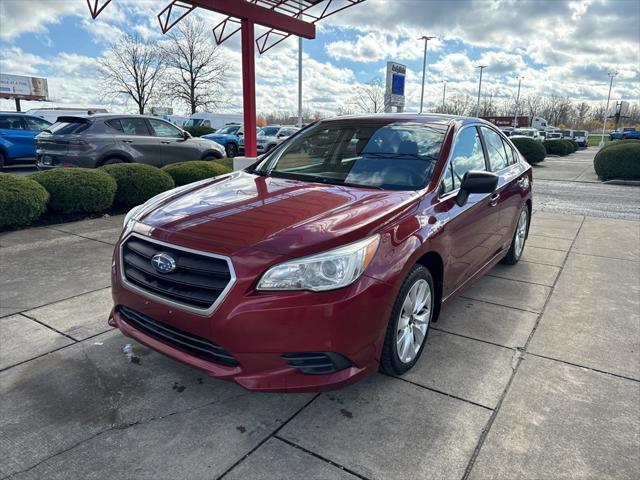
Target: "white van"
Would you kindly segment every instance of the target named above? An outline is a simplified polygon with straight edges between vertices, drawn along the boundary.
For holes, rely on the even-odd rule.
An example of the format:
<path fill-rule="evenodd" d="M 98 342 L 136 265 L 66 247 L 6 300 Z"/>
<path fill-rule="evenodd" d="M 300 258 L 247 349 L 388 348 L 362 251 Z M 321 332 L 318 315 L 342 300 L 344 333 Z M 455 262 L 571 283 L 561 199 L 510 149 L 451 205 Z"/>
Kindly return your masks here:
<path fill-rule="evenodd" d="M 198 112 L 194 114 L 185 122 L 184 127 L 194 127 L 199 126 L 212 128 L 217 130 L 228 124 L 238 124 L 243 123 L 244 119 L 243 114 L 216 114 L 205 112 Z"/>

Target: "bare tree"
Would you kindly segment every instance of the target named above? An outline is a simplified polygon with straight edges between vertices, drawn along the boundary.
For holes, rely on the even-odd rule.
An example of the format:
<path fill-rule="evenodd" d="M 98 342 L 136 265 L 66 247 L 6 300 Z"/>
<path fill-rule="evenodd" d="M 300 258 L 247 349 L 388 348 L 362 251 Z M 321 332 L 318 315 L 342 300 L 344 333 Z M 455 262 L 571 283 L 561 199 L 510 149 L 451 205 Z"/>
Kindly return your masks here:
<path fill-rule="evenodd" d="M 367 83 L 357 86 L 354 94 L 349 103 L 356 110 L 365 113 L 378 113 L 384 111 L 384 88 L 379 79 L 374 79 Z"/>
<path fill-rule="evenodd" d="M 457 93 L 449 95 L 446 99 L 445 108 L 439 107 L 440 112 L 438 113 L 443 113 L 455 115 L 464 115 L 471 114 L 471 111 L 474 104 L 474 100 L 471 96 Z"/>
<path fill-rule="evenodd" d="M 140 114 L 144 114 L 146 106 L 154 97 L 162 75 L 163 65 L 159 52 L 156 46 L 143 40 L 136 34 L 130 34 L 122 37 L 108 47 L 104 55 L 99 61 L 103 79 L 103 92 L 117 96 L 122 95 L 133 100 L 136 104 Z"/>
<path fill-rule="evenodd" d="M 168 40 L 163 47 L 163 56 L 169 71 L 164 86 L 166 93 L 181 102 L 186 104 L 192 114 L 199 109 L 217 108 L 229 102 L 224 93 L 223 84 L 226 67 L 220 52 L 205 27 L 203 22 L 190 17 L 179 24 L 177 31 L 169 36 Z"/>

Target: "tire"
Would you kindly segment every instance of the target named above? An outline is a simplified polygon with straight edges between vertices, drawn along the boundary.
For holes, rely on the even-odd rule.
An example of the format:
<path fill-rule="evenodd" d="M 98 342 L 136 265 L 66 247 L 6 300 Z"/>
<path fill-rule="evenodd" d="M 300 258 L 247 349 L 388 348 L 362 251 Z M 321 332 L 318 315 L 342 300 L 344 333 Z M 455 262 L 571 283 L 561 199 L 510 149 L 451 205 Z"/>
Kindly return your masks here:
<path fill-rule="evenodd" d="M 520 259 L 524 250 L 526 239 L 528 235 L 530 220 L 530 214 L 527 205 L 524 205 L 518 217 L 518 221 L 510 247 L 502 262 L 509 265 L 515 265 Z"/>
<path fill-rule="evenodd" d="M 202 159 L 206 161 L 212 161 L 219 160 L 223 157 L 218 156 L 214 154 L 208 154 Z"/>
<path fill-rule="evenodd" d="M 238 148 L 236 144 L 234 143 L 228 143 L 225 148 L 226 154 L 228 158 L 232 158 L 238 155 Z"/>
<path fill-rule="evenodd" d="M 3 169 L 6 163 L 6 157 L 4 153 L 5 152 L 0 151 L 0 170 Z"/>
<path fill-rule="evenodd" d="M 413 367 L 420 357 L 425 347 L 434 310 L 435 291 L 432 277 L 428 269 L 421 265 L 414 265 L 404 281 L 394 304 L 388 324 L 380 362 L 380 369 L 390 375 L 402 375 Z M 417 293 L 415 300 L 420 299 L 425 302 L 417 314 L 413 313 L 419 301 L 415 301 L 411 307 L 411 293 Z M 429 287 L 425 291 L 426 298 L 420 296 L 420 290 L 425 287 Z M 406 314 L 408 310 L 412 311 L 411 315 Z M 409 308 L 405 309 L 409 301 Z"/>

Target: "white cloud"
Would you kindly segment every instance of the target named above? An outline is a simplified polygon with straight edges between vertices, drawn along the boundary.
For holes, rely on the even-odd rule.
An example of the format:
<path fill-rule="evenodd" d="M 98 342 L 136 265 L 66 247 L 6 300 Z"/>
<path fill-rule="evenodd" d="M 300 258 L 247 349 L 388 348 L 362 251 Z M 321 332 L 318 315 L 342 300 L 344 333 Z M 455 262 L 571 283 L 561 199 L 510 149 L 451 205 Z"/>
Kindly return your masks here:
<path fill-rule="evenodd" d="M 423 58 L 423 42 L 413 38 L 402 37 L 383 33 L 370 32 L 364 35 L 358 35 L 354 41 L 342 40 L 329 43 L 325 46 L 325 50 L 329 56 L 336 60 L 349 60 L 368 63 L 388 59 L 404 60 Z M 430 52 L 438 51 L 442 43 L 437 39 L 432 39 L 429 43 L 428 48 Z"/>

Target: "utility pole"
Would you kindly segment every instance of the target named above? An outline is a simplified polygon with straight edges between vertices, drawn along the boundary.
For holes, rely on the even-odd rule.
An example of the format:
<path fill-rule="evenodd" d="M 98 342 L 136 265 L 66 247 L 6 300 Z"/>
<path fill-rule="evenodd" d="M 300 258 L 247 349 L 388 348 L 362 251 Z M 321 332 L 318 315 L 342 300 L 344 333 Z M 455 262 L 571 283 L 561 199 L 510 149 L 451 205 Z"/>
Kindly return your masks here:
<path fill-rule="evenodd" d="M 479 83 L 478 96 L 477 101 L 476 116 L 480 117 L 480 104 L 481 92 L 482 78 L 483 70 L 488 66 L 486 65 L 480 65 L 475 67 L 480 69 Z"/>
<path fill-rule="evenodd" d="M 608 75 L 610 78 L 610 82 L 608 95 L 605 113 L 604 114 L 604 118 L 602 132 L 601 139 L 599 143 L 599 147 L 604 146 L 604 136 L 606 127 L 606 123 L 608 118 L 608 113 L 612 87 L 613 78 L 618 75 L 618 71 L 614 72 L 609 72 Z"/>
<path fill-rule="evenodd" d="M 516 128 L 518 127 L 517 123 L 517 119 L 519 111 L 519 99 L 521 87 L 521 82 L 524 77 L 520 76 L 518 78 L 518 87 L 516 100 L 513 127 Z"/>
<path fill-rule="evenodd" d="M 447 80 L 444 80 L 443 83 L 443 90 L 442 109 L 442 113 L 447 113 L 445 112 L 446 98 L 446 92 Z"/>
<path fill-rule="evenodd" d="M 301 128 L 303 124 L 302 101 L 302 65 L 303 41 L 302 37 L 299 37 L 298 67 L 298 127 Z"/>
<path fill-rule="evenodd" d="M 434 36 L 423 36 L 418 39 L 420 40 L 424 40 L 424 49 L 423 62 L 422 83 L 421 92 L 420 109 L 419 113 L 423 113 L 424 90 L 425 85 L 426 65 L 427 51 L 428 41 L 437 38 Z"/>

